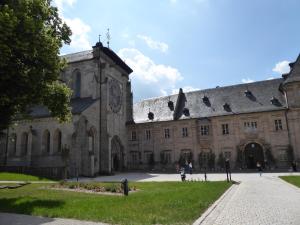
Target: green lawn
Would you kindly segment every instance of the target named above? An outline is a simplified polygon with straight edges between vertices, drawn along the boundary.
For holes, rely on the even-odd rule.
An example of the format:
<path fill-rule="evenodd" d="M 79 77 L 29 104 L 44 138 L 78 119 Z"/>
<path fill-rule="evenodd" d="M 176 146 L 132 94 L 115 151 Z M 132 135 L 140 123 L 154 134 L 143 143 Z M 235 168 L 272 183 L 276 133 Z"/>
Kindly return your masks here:
<path fill-rule="evenodd" d="M 112 196 L 52 190 L 40 188 L 50 184 L 32 184 L 13 190 L 0 190 L 0 211 L 44 216 L 51 217 L 74 218 L 84 220 L 100 221 L 115 224 L 133 225 L 138 224 L 144 225 L 149 224 L 190 224 L 200 216 L 213 202 L 219 198 L 226 189 L 230 187 L 230 183 L 224 182 L 147 182 L 143 183 L 130 183 L 130 186 L 135 186 L 139 191 L 134 193 L 130 193 L 128 197 L 122 196 Z"/>
<path fill-rule="evenodd" d="M 300 176 L 281 176 L 280 178 L 300 188 Z"/>
<path fill-rule="evenodd" d="M 0 181 L 50 181 L 49 179 L 42 177 L 35 176 L 23 174 L 15 173 L 4 172 L 0 172 Z"/>

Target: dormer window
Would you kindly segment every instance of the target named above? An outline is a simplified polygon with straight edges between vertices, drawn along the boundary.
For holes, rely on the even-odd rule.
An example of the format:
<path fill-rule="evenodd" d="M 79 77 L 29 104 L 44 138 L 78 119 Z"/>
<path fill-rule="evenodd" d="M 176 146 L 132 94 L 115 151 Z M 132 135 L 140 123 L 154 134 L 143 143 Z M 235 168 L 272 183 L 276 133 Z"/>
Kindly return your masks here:
<path fill-rule="evenodd" d="M 248 90 L 244 90 L 246 91 L 244 92 L 246 97 L 252 97 L 253 96 L 251 91 L 247 89 Z"/>
<path fill-rule="evenodd" d="M 169 101 L 168 104 L 169 109 L 172 111 L 174 111 L 174 105 L 173 101 Z"/>
<path fill-rule="evenodd" d="M 277 106 L 281 106 L 281 104 L 277 98 L 276 97 L 272 97 L 270 101 L 271 101 L 271 104 Z"/>
<path fill-rule="evenodd" d="M 183 114 L 186 116 L 190 116 L 190 113 L 188 108 L 184 108 L 183 110 Z"/>
<path fill-rule="evenodd" d="M 228 112 L 231 112 L 232 111 L 230 105 L 227 103 L 226 102 L 223 106 L 224 110 Z"/>
<path fill-rule="evenodd" d="M 148 116 L 149 120 L 153 120 L 154 118 L 154 113 L 150 112 L 149 111 Z"/>
<path fill-rule="evenodd" d="M 204 104 L 208 106 L 212 105 L 210 103 L 210 102 L 209 98 L 206 96 L 205 95 L 202 99 Z"/>

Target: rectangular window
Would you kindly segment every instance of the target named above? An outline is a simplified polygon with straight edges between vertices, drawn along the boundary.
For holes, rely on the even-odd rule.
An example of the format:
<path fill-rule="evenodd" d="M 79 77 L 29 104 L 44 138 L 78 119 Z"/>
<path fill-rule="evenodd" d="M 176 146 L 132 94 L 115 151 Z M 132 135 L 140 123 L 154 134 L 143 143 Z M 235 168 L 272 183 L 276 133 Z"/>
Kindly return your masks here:
<path fill-rule="evenodd" d="M 170 137 L 170 129 L 166 128 L 168 129 L 164 129 L 164 133 L 165 139 L 169 139 Z"/>
<path fill-rule="evenodd" d="M 186 127 L 182 128 L 182 137 L 188 137 L 188 129 L 189 128 Z"/>
<path fill-rule="evenodd" d="M 229 128 L 228 124 L 222 124 L 222 134 L 225 135 L 229 134 Z"/>
<path fill-rule="evenodd" d="M 201 134 L 202 136 L 209 135 L 209 126 L 207 125 L 202 125 L 201 128 Z"/>
<path fill-rule="evenodd" d="M 131 139 L 132 141 L 136 141 L 137 137 L 136 131 L 132 131 L 131 135 Z"/>
<path fill-rule="evenodd" d="M 256 121 L 253 121 L 249 122 L 244 122 L 244 126 L 245 130 L 249 131 L 253 130 L 252 131 L 257 129 L 257 122 Z"/>
<path fill-rule="evenodd" d="M 170 164 L 171 162 L 171 150 L 166 150 L 165 152 L 164 150 L 161 154 L 161 163 L 164 164 Z"/>
<path fill-rule="evenodd" d="M 278 131 L 279 131 L 283 129 L 282 125 L 282 121 L 279 119 L 274 121 L 275 123 L 275 130 Z"/>
<path fill-rule="evenodd" d="M 133 164 L 137 164 L 138 162 L 139 155 L 138 152 L 130 152 L 131 157 L 131 161 Z"/>
<path fill-rule="evenodd" d="M 231 158 L 231 151 L 225 151 L 224 154 L 225 159 L 229 159 L 230 162 Z"/>
<path fill-rule="evenodd" d="M 150 130 L 146 130 L 146 140 L 150 140 L 151 138 L 151 131 Z"/>

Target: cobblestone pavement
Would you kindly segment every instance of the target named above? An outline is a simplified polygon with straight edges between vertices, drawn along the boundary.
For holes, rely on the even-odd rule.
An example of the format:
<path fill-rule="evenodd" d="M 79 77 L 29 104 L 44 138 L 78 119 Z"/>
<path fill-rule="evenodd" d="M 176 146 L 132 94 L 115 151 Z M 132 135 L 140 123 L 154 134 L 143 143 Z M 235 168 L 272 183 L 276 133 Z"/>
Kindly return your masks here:
<path fill-rule="evenodd" d="M 276 177 L 262 176 L 255 179 L 247 180 L 238 185 L 236 185 L 227 192 L 219 202 L 214 205 L 193 224 L 195 225 L 273 225 L 300 225 L 300 189 L 289 184 Z"/>
<path fill-rule="evenodd" d="M 87 221 L 83 221 L 71 219 L 51 218 L 23 215 L 19 214 L 7 213 L 0 213 L 0 225 L 109 225 L 104 223 L 99 223 Z"/>

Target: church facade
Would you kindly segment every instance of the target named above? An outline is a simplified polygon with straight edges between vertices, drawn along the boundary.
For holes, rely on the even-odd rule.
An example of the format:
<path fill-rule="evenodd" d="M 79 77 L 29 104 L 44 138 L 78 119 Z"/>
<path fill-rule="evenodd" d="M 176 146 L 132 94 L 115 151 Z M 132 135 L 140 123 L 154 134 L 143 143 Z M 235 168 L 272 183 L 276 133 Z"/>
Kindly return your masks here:
<path fill-rule="evenodd" d="M 66 168 L 70 176 L 94 176 L 98 174 L 110 174 L 117 171 L 128 170 L 168 170 L 175 171 L 175 167 L 179 164 L 183 165 L 190 161 L 197 170 L 208 169 L 221 169 L 225 159 L 229 159 L 233 168 L 240 169 L 253 169 L 259 163 L 268 168 L 288 168 L 292 161 L 300 161 L 300 56 L 295 62 L 290 64 L 291 70 L 283 78 L 184 93 L 180 88 L 179 94 L 150 99 L 133 104 L 129 75 L 133 71 L 113 51 L 97 43 L 93 50 L 76 53 L 64 56 L 69 64 L 60 78 L 74 90 L 71 104 L 73 117 L 71 123 L 61 124 L 51 117 L 47 109 L 40 106 L 32 108 L 31 115 L 33 119 L 18 121 L 7 130 L 0 140 L 0 167 L 6 170 L 23 171 L 60 177 Z"/>

